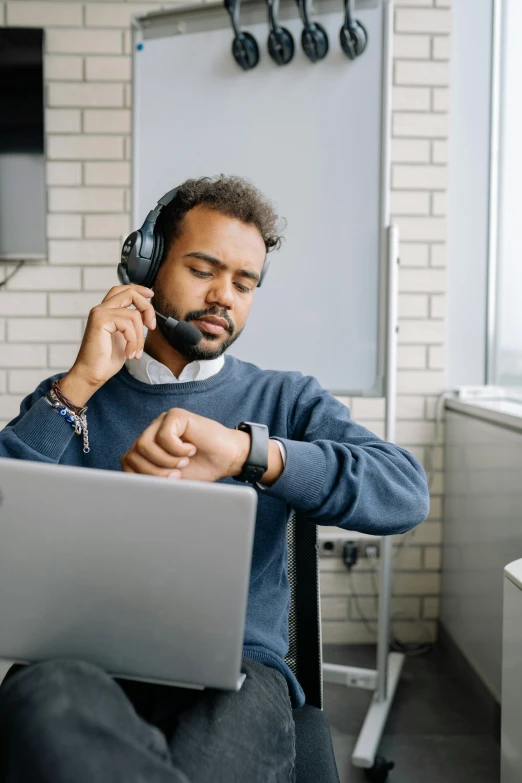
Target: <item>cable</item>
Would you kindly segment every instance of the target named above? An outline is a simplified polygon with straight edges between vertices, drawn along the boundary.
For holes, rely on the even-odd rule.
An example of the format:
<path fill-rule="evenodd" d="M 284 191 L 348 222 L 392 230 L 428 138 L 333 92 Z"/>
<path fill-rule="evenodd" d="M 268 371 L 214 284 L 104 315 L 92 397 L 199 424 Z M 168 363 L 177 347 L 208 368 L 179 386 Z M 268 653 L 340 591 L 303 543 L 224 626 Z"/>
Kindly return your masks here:
<path fill-rule="evenodd" d="M 350 588 L 356 610 L 363 623 L 370 634 L 376 635 L 377 629 L 371 623 L 369 619 L 364 612 L 360 604 L 360 599 L 354 584 L 352 568 L 357 564 L 359 557 L 358 545 L 356 541 L 345 541 L 343 549 L 343 561 L 348 571 Z"/>
<path fill-rule="evenodd" d="M 424 622 L 418 618 L 411 617 L 400 611 L 395 613 L 391 619 L 391 625 L 400 617 L 411 620 L 422 627 L 428 636 L 426 642 L 402 642 L 391 630 L 390 637 L 390 646 L 392 650 L 400 652 L 409 657 L 425 654 L 431 651 L 434 645 L 429 638 L 429 632 Z M 356 611 L 368 632 L 372 635 L 377 635 L 377 629 L 372 623 L 362 608 L 359 595 L 356 589 L 353 577 L 352 567 L 357 563 L 359 557 L 353 557 L 353 551 L 348 558 L 345 551 L 344 561 L 348 571 L 350 588 Z M 376 579 L 378 566 L 377 557 L 377 547 L 369 545 L 365 551 L 370 563 L 370 575 L 375 605 L 377 611 L 379 610 L 378 603 L 378 587 Z"/>
<path fill-rule="evenodd" d="M 13 270 L 0 282 L 0 289 L 4 287 L 17 273 L 20 269 L 25 263 L 26 259 L 21 259 L 17 264 Z"/>
<path fill-rule="evenodd" d="M 391 626 L 400 617 L 411 620 L 417 625 L 423 628 L 428 637 L 425 642 L 402 642 L 395 634 L 392 629 L 390 636 L 390 645 L 393 650 L 404 653 L 407 656 L 415 656 L 424 654 L 432 650 L 434 645 L 429 636 L 429 631 L 426 625 L 421 619 L 412 617 L 406 613 L 398 611 L 391 618 Z M 366 547 L 366 553 L 371 566 L 372 580 L 372 585 L 374 592 L 374 598 L 377 600 L 378 591 L 376 579 L 378 570 L 377 549 L 373 546 Z"/>
<path fill-rule="evenodd" d="M 350 567 L 348 568 L 349 580 L 350 587 L 355 606 L 357 613 L 368 631 L 373 635 L 377 635 L 377 628 L 373 626 L 370 620 L 367 616 L 362 609 L 360 605 L 358 592 L 357 591 L 353 579 L 353 574 Z"/>

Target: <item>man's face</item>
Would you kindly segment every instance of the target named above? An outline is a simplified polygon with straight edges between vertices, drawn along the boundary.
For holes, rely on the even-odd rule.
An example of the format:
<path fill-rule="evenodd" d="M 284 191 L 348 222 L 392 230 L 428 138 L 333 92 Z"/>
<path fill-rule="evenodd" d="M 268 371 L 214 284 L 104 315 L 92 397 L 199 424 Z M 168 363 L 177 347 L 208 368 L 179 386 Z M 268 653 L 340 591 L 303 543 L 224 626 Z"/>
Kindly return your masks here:
<path fill-rule="evenodd" d="M 187 347 L 180 345 L 178 351 L 191 360 L 217 358 L 239 337 L 247 320 L 266 255 L 265 244 L 257 228 L 203 206 L 197 206 L 184 216 L 181 235 L 174 242 L 160 268 L 154 287 L 155 295 L 151 303 L 163 315 L 190 322 L 202 332 L 203 338 L 197 346 Z"/>

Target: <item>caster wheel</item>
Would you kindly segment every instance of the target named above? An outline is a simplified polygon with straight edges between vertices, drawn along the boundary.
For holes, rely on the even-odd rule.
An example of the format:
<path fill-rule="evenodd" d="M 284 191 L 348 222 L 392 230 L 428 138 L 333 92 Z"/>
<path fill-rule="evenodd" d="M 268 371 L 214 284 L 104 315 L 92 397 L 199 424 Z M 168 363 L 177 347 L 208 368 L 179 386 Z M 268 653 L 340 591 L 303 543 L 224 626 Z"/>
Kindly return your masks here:
<path fill-rule="evenodd" d="M 394 762 L 387 760 L 381 756 L 376 756 L 373 767 L 366 770 L 365 773 L 367 780 L 371 783 L 384 783 L 387 781 L 389 773 L 395 766 Z"/>

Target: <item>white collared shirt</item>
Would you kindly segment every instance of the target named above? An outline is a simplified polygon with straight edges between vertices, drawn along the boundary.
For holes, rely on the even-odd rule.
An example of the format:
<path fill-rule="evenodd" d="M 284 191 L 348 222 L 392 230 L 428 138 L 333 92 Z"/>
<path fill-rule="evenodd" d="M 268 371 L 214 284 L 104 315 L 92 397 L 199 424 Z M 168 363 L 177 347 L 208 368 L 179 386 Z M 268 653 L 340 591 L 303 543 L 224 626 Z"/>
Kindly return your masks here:
<path fill-rule="evenodd" d="M 150 385 L 170 383 L 181 383 L 193 381 L 201 381 L 209 378 L 216 374 L 222 369 L 225 359 L 223 354 L 216 359 L 208 360 L 196 360 L 187 364 L 177 378 L 170 369 L 145 352 L 144 351 L 140 359 L 127 359 L 125 363 L 128 372 L 137 380 Z M 286 450 L 282 442 L 274 438 L 280 450 L 284 467 L 286 463 Z M 265 485 L 258 483 L 258 488 L 265 489 Z"/>
<path fill-rule="evenodd" d="M 177 378 L 170 369 L 145 352 L 144 351 L 140 359 L 126 360 L 126 367 L 129 373 L 137 380 L 150 385 L 196 381 L 201 381 L 209 378 L 218 373 L 224 365 L 225 358 L 223 354 L 216 359 L 206 360 L 196 360 L 186 365 Z"/>

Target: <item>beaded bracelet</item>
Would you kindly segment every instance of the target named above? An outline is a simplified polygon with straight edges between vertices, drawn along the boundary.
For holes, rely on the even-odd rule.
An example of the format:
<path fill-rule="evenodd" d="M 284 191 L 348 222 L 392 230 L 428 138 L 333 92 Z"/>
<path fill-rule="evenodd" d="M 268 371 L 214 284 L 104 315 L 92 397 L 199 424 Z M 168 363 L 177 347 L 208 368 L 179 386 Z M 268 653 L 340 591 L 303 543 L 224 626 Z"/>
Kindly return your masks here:
<path fill-rule="evenodd" d="M 77 406 L 68 399 L 64 394 L 60 386 L 58 381 L 54 381 L 51 388 L 55 395 L 58 400 L 66 407 L 79 416 L 83 413 L 87 411 L 87 406 Z"/>
<path fill-rule="evenodd" d="M 56 393 L 55 386 L 59 389 L 56 382 L 46 395 L 46 399 L 50 405 L 60 413 L 60 415 L 64 416 L 66 421 L 72 425 L 76 434 L 79 435 L 83 434 L 83 452 L 87 454 L 90 452 L 86 414 L 87 408 L 77 408 L 73 410 L 61 400 L 66 399 L 59 391 L 60 396 Z"/>

